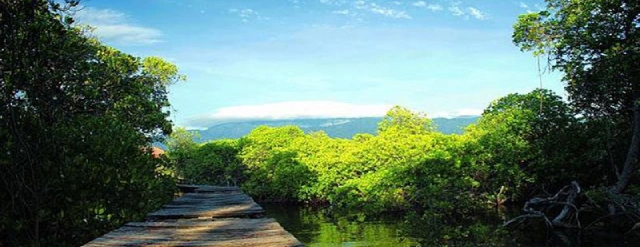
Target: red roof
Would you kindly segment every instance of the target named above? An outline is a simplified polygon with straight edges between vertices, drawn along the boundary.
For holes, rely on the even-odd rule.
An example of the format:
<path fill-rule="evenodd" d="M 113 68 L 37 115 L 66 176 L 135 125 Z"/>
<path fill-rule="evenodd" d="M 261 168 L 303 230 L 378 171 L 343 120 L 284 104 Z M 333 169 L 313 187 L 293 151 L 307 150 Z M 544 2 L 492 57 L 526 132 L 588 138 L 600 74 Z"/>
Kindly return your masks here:
<path fill-rule="evenodd" d="M 159 158 L 160 156 L 165 154 L 165 151 L 162 149 L 154 146 L 153 148 L 152 146 L 152 154 L 154 158 Z"/>

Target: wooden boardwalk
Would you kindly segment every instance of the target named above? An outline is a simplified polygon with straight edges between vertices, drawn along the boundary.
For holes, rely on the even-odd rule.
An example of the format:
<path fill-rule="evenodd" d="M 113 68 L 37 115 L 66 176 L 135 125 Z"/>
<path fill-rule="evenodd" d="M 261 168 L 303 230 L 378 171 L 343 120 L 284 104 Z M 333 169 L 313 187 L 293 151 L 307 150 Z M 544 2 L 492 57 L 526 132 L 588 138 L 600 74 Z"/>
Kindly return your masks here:
<path fill-rule="evenodd" d="M 296 238 L 285 230 L 273 219 L 263 218 L 264 210 L 248 196 L 235 187 L 202 186 L 182 185 L 180 189 L 188 193 L 163 206 L 160 210 L 148 214 L 145 222 L 135 222 L 129 223 L 84 245 L 88 247 L 109 246 L 264 246 L 304 246 Z"/>

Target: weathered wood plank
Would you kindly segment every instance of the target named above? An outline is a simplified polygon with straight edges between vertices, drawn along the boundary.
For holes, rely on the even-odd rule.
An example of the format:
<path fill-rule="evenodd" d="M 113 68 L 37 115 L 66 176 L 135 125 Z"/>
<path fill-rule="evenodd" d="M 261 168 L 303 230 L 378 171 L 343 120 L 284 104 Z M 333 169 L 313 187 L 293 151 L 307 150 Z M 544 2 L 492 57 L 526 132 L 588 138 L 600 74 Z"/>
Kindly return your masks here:
<path fill-rule="evenodd" d="M 190 189 L 194 190 L 199 189 L 210 189 L 208 190 L 214 189 L 218 191 L 224 191 L 233 190 L 240 191 L 239 187 L 235 186 L 220 186 L 204 185 L 200 185 L 182 184 L 177 184 L 177 187 L 180 189 Z"/>
<path fill-rule="evenodd" d="M 185 198 L 177 199 L 165 205 L 206 205 L 229 204 L 252 204 L 255 202 L 250 198 L 228 198 L 208 199 L 210 200 L 205 199 Z"/>
<path fill-rule="evenodd" d="M 164 206 L 159 210 L 149 214 L 146 222 L 131 222 L 84 245 L 88 247 L 109 246 L 264 246 L 268 247 L 285 246 L 304 246 L 298 240 L 283 228 L 274 219 L 258 218 L 262 216 L 264 211 L 252 198 L 243 193 L 236 187 L 205 186 L 191 185 L 180 185 L 182 191 L 190 191 L 196 193 L 187 193 Z"/>
<path fill-rule="evenodd" d="M 244 194 L 199 194 L 189 193 L 175 199 L 175 201 L 192 200 L 205 200 L 209 201 L 222 200 L 252 200 L 250 197 Z"/>
<path fill-rule="evenodd" d="M 165 229 L 151 229 L 137 230 L 142 228 L 130 228 L 132 229 L 123 228 L 101 237 L 108 240 L 120 241 L 141 240 L 146 241 L 151 240 L 167 242 L 168 241 L 184 241 L 189 240 L 193 241 L 198 240 L 209 239 L 217 241 L 221 240 L 253 238 L 268 236 L 278 236 L 287 234 L 288 233 L 281 228 L 273 228 L 273 227 L 265 229 L 258 228 L 254 230 L 240 229 L 235 229 L 221 230 L 204 228 L 202 229 L 195 229 L 189 228 L 177 230 Z"/>
<path fill-rule="evenodd" d="M 164 208 L 147 215 L 147 219 L 153 220 L 164 219 L 196 218 L 206 217 L 215 218 L 244 217 L 258 216 L 264 213 L 264 211 L 258 204 L 242 204 L 238 205 L 221 205 L 213 208 L 203 207 L 175 208 Z"/>
<path fill-rule="evenodd" d="M 184 197 L 193 198 L 201 198 L 205 199 L 212 198 L 218 198 L 239 197 L 246 197 L 250 198 L 249 196 L 241 192 L 233 192 L 229 193 L 186 193 L 182 196 L 178 198 L 182 198 Z"/>
<path fill-rule="evenodd" d="M 241 191 L 238 187 L 232 186 L 234 187 L 229 187 L 211 186 L 202 186 L 195 190 L 196 193 L 223 193 L 236 192 Z"/>
<path fill-rule="evenodd" d="M 238 229 L 251 228 L 257 225 L 264 225 L 277 224 L 276 220 L 269 218 L 250 219 L 244 218 L 240 219 L 234 218 L 226 218 L 222 219 L 199 219 L 177 220 L 170 220 L 154 222 L 133 222 L 125 224 L 125 226 L 132 227 L 166 228 L 191 228 L 206 227 L 220 229 Z"/>
<path fill-rule="evenodd" d="M 101 237 L 85 245 L 85 247 L 104 246 L 303 246 L 300 242 L 288 233 L 284 231 L 281 231 L 275 234 L 269 235 L 264 234 L 260 236 L 250 237 L 244 237 L 240 236 L 236 237 L 218 238 L 214 236 L 203 235 L 199 236 L 192 236 L 182 239 L 168 239 L 163 237 L 157 238 L 130 238 L 132 239 L 113 238 L 106 236 Z"/>
<path fill-rule="evenodd" d="M 164 208 L 147 215 L 147 219 L 151 220 L 168 219 L 199 218 L 204 217 L 218 218 L 233 217 L 257 217 L 263 214 L 264 210 L 249 197 L 245 194 L 235 190 L 236 186 L 226 191 L 235 191 L 236 192 L 222 194 L 216 193 L 187 193 L 162 207 Z M 211 186 L 206 188 L 224 191 L 226 190 Z"/>
<path fill-rule="evenodd" d="M 198 185 L 191 185 L 179 184 L 178 187 L 181 191 L 189 193 L 193 192 L 200 193 L 220 193 L 237 192 L 241 192 L 241 190 L 236 186 L 220 186 Z"/>
<path fill-rule="evenodd" d="M 270 237 L 239 239 L 229 239 L 217 241 L 213 240 L 197 240 L 175 241 L 166 241 L 162 242 L 150 241 L 131 241 L 111 240 L 107 240 L 100 242 L 87 244 L 86 247 L 127 246 L 127 247 L 140 246 L 161 246 L 172 247 L 176 246 L 195 247 L 222 247 L 245 246 L 276 247 L 296 247 L 303 246 L 299 241 L 292 237 L 276 236 L 270 236 Z"/>

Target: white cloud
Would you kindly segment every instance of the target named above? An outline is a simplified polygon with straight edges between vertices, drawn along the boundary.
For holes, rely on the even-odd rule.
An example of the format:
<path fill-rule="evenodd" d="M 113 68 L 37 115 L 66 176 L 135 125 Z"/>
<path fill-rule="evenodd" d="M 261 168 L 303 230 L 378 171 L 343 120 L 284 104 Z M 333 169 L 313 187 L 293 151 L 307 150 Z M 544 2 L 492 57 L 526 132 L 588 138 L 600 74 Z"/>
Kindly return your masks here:
<path fill-rule="evenodd" d="M 467 108 L 463 109 L 459 109 L 454 111 L 448 112 L 437 112 L 432 114 L 428 114 L 426 115 L 430 118 L 449 118 L 449 119 L 457 117 L 466 116 L 479 116 L 483 113 L 483 109 L 476 109 Z"/>
<path fill-rule="evenodd" d="M 331 13 L 335 14 L 349 15 L 354 17 L 358 16 L 362 16 L 362 13 L 365 12 L 376 14 L 391 18 L 398 19 L 411 19 L 412 17 L 404 11 L 384 6 L 374 3 L 369 3 L 363 0 L 359 0 L 351 2 L 352 9 L 348 10 L 347 9 L 335 10 Z M 331 0 L 320 0 L 320 2 L 327 5 L 338 6 L 343 6 L 347 4 L 345 1 Z M 394 1 L 393 4 L 398 5 L 402 5 L 402 2 Z"/>
<path fill-rule="evenodd" d="M 93 34 L 104 41 L 110 41 L 126 45 L 148 45 L 161 42 L 160 37 L 162 36 L 162 32 L 157 29 L 132 24 L 130 18 L 124 13 L 109 9 L 99 9 L 90 7 L 86 7 L 75 13 L 74 17 L 79 24 L 89 25 L 95 28 Z"/>
<path fill-rule="evenodd" d="M 288 0 L 291 5 L 295 8 L 298 9 L 300 8 L 300 4 L 299 0 Z"/>
<path fill-rule="evenodd" d="M 424 1 L 415 1 L 417 2 L 413 2 L 412 5 L 419 8 L 425 8 L 435 12 L 435 11 L 439 11 L 443 10 L 443 7 L 439 4 L 428 4 Z"/>
<path fill-rule="evenodd" d="M 486 19 L 486 15 L 484 13 L 477 9 L 472 7 L 468 7 L 469 13 L 474 17 L 479 20 L 484 20 Z"/>
<path fill-rule="evenodd" d="M 108 9 L 98 9 L 90 7 L 85 7 L 75 13 L 74 17 L 80 22 L 87 23 L 115 24 L 122 22 L 128 18 L 126 14 L 114 10 Z"/>
<path fill-rule="evenodd" d="M 450 11 L 452 15 L 457 16 L 464 16 L 465 14 L 463 10 L 457 5 L 453 5 L 448 8 L 449 12 Z"/>
<path fill-rule="evenodd" d="M 524 9 L 529 9 L 529 7 L 526 3 L 522 2 L 521 3 L 520 1 L 519 6 Z"/>
<path fill-rule="evenodd" d="M 259 12 L 254 10 L 250 8 L 242 9 L 237 9 L 233 8 L 228 10 L 229 13 L 235 14 L 239 17 L 241 18 L 242 22 L 247 22 L 252 19 L 263 19 L 259 13 Z"/>
<path fill-rule="evenodd" d="M 437 4 L 429 4 L 426 8 L 432 11 L 439 11 L 443 10 L 443 7 L 441 5 Z"/>
<path fill-rule="evenodd" d="M 454 16 L 462 17 L 466 20 L 469 20 L 471 16 L 472 17 L 478 20 L 487 20 L 488 18 L 487 14 L 478 9 L 474 7 L 461 7 L 461 2 L 451 2 L 451 4 L 448 8 L 448 11 Z"/>
<path fill-rule="evenodd" d="M 111 25 L 97 26 L 95 32 L 98 37 L 102 37 L 106 40 L 116 40 L 121 43 L 128 44 L 151 44 L 160 42 L 161 41 L 155 37 L 159 37 L 163 34 L 159 30 L 137 26 L 123 24 L 121 25 Z"/>
<path fill-rule="evenodd" d="M 410 17 L 406 12 L 380 6 L 374 3 L 372 3 L 369 9 L 371 12 L 379 14 L 396 19 L 411 19 L 411 15 Z"/>
<path fill-rule="evenodd" d="M 380 117 L 385 115 L 392 105 L 376 104 L 378 105 L 367 105 L 353 104 L 331 101 L 292 101 L 285 102 L 256 105 L 226 107 L 220 108 L 212 113 L 192 118 L 188 121 L 188 125 L 197 128 L 208 127 L 213 124 L 217 123 L 244 120 L 265 120 L 288 119 L 330 118 L 346 118 L 369 117 Z"/>
<path fill-rule="evenodd" d="M 350 0 L 319 0 L 320 3 L 328 5 L 337 6 L 341 6 L 349 4 L 352 1 Z"/>
<path fill-rule="evenodd" d="M 357 0 L 359 1 L 355 1 L 355 5 L 358 6 L 363 6 L 367 3 L 366 2 L 362 0 Z"/>
<path fill-rule="evenodd" d="M 382 117 L 394 106 L 383 104 L 373 104 L 369 105 L 355 104 L 331 101 L 289 101 L 291 102 L 269 103 L 270 104 L 223 107 L 211 113 L 198 116 L 187 120 L 186 125 L 190 129 L 204 129 L 217 124 L 243 121 L 266 120 L 314 119 L 325 118 L 350 118 L 373 117 Z M 470 116 L 479 116 L 483 113 L 482 109 L 465 108 L 452 111 L 444 111 L 426 114 L 430 118 L 452 118 Z M 348 120 L 334 122 L 325 126 L 344 124 L 350 122 Z"/>
<path fill-rule="evenodd" d="M 411 19 L 411 16 L 406 13 L 406 12 L 386 7 L 378 5 L 379 4 L 374 3 L 366 4 L 366 2 L 364 1 L 356 1 L 355 3 L 355 7 L 356 9 L 365 10 L 372 13 L 377 14 L 396 19 Z"/>
<path fill-rule="evenodd" d="M 353 14 L 353 13 L 346 9 L 342 10 L 336 10 L 332 11 L 333 14 L 344 15 L 348 15 Z"/>
<path fill-rule="evenodd" d="M 411 4 L 414 6 L 417 7 L 427 7 L 427 3 L 423 1 L 418 1 Z"/>

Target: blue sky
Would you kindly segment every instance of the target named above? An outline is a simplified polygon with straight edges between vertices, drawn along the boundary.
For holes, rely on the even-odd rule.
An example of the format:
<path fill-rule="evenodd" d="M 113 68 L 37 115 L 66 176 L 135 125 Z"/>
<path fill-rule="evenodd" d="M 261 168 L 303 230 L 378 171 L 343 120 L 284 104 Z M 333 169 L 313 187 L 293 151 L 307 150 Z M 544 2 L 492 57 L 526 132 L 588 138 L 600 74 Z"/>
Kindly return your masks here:
<path fill-rule="evenodd" d="M 433 117 L 480 113 L 492 100 L 513 92 L 525 93 L 539 86 L 536 60 L 531 54 L 521 52 L 511 42 L 512 27 L 518 14 L 541 9 L 543 1 L 477 0 L 456 1 L 444 0 L 419 1 L 327 0 L 228 0 L 140 0 L 122 1 L 88 0 L 77 14 L 78 21 L 95 27 L 94 35 L 107 44 L 137 56 L 160 56 L 176 64 L 189 79 L 185 82 L 171 86 L 172 119 L 178 126 L 205 127 L 213 123 L 233 119 L 316 117 L 380 116 L 393 105 L 401 105 Z M 542 85 L 564 96 L 559 74 L 545 74 Z"/>

